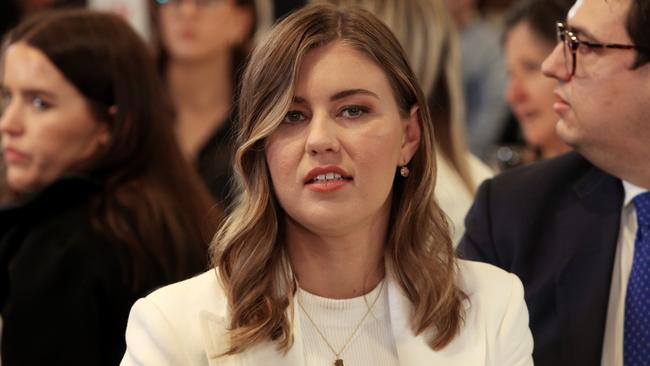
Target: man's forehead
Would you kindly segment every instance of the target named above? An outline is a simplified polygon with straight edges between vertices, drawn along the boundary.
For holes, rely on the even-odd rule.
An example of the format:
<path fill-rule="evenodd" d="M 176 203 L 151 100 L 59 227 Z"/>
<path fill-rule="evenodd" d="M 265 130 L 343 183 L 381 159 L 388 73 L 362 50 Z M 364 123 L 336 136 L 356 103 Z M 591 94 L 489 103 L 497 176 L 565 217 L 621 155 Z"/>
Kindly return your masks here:
<path fill-rule="evenodd" d="M 581 30 L 585 33 L 593 35 L 596 38 L 602 40 L 606 39 L 611 42 L 621 42 L 629 40 L 626 28 L 627 13 L 632 0 L 577 0 L 567 14 L 567 23 L 570 28 Z"/>

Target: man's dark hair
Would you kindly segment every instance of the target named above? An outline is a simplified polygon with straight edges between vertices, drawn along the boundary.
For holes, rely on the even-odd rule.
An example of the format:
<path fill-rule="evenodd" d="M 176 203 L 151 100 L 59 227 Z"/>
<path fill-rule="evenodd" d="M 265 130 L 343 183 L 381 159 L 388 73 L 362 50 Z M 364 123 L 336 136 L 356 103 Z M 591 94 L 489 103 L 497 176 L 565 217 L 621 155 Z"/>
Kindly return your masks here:
<path fill-rule="evenodd" d="M 564 20 L 570 8 L 574 4 L 575 0 L 524 0 L 513 5 L 506 15 L 503 39 L 504 41 L 510 31 L 516 26 L 522 22 L 527 22 L 535 35 L 544 41 L 552 45 L 557 42 L 556 29 L 556 22 Z"/>
<path fill-rule="evenodd" d="M 634 68 L 636 68 L 650 62 L 650 0 L 632 0 L 632 2 L 628 14 L 626 27 L 633 44 L 638 47 Z"/>

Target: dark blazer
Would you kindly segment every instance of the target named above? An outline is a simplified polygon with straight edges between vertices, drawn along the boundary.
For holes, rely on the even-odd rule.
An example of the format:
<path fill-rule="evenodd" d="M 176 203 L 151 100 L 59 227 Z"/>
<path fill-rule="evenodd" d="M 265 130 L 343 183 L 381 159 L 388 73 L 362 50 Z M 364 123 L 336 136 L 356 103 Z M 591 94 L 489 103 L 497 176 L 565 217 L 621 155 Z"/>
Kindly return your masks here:
<path fill-rule="evenodd" d="M 597 168 L 577 153 L 569 153 L 559 157 L 507 172 L 483 183 L 479 189 L 474 203 L 466 218 L 466 232 L 458 248 L 460 257 L 491 263 L 518 275 L 525 286 L 525 297 L 530 313 L 530 324 L 535 344 L 533 356 L 537 366 L 600 365 L 613 263 L 618 237 L 622 204 L 624 194 L 621 181 Z"/>
<path fill-rule="evenodd" d="M 95 230 L 91 222 L 92 199 L 103 189 L 99 184 L 84 178 L 65 178 L 26 200 L 0 209 L 0 310 L 3 319 L 2 340 L 2 365 L 117 365 L 125 349 L 124 333 L 130 305 L 146 291 L 131 291 L 127 274 L 122 268 L 115 240 Z M 162 285 L 164 281 L 150 286 Z"/>
<path fill-rule="evenodd" d="M 231 114 L 221 123 L 219 127 L 201 148 L 198 154 L 196 164 L 196 168 L 205 185 L 217 202 L 225 209 L 229 209 L 234 199 L 234 185 L 233 181 L 234 171 L 232 165 L 235 148 L 234 146 L 235 134 L 234 114 Z"/>

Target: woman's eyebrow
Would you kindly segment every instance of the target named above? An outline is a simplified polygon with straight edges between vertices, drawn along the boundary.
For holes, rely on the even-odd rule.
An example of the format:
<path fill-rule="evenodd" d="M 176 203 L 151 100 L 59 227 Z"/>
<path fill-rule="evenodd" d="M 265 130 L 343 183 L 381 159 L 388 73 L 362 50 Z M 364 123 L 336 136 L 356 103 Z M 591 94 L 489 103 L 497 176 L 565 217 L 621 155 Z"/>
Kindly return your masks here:
<path fill-rule="evenodd" d="M 353 95 L 359 94 L 368 95 L 373 97 L 377 99 L 380 99 L 378 95 L 375 93 L 365 89 L 359 89 L 361 88 L 357 89 L 352 89 L 344 90 L 333 95 L 330 99 L 332 101 L 338 100 Z"/>

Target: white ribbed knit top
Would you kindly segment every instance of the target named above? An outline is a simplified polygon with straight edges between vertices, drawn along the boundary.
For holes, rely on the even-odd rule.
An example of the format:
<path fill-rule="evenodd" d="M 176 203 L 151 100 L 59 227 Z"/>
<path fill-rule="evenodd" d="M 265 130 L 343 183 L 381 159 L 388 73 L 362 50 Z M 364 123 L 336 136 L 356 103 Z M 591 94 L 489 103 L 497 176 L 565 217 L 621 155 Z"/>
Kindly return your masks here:
<path fill-rule="evenodd" d="M 398 366 L 397 352 L 394 342 L 391 325 L 388 303 L 388 293 L 383 281 L 365 296 L 344 300 L 324 298 L 299 289 L 297 294 L 298 298 L 304 309 L 314 321 L 320 331 L 335 350 L 339 352 L 377 297 L 377 301 L 340 357 L 344 362 L 345 366 L 394 366 Z M 302 309 L 297 306 L 301 319 L 301 327 L 306 366 L 333 366 L 336 356 L 318 333 L 314 326 Z"/>

